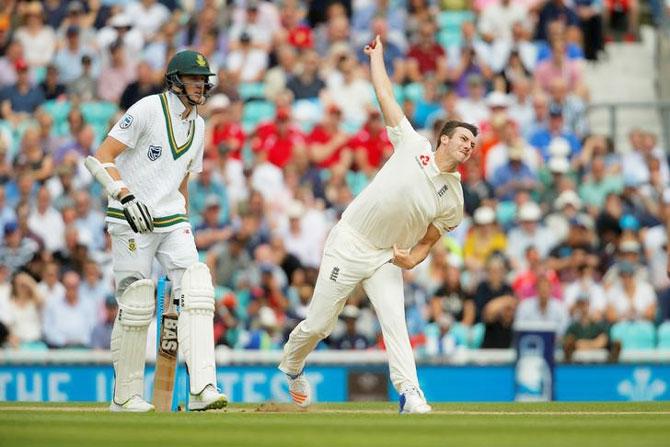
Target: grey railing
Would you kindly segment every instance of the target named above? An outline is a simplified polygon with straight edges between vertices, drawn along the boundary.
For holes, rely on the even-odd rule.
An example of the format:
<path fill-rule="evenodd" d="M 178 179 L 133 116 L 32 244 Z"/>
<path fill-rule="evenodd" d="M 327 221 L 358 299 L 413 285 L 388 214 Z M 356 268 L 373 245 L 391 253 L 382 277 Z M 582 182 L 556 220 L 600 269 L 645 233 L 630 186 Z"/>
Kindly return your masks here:
<path fill-rule="evenodd" d="M 619 137 L 618 129 L 619 125 L 618 120 L 618 113 L 624 109 L 640 109 L 644 110 L 655 109 L 659 115 L 661 126 L 662 138 L 666 148 L 670 149 L 670 100 L 661 100 L 653 102 L 609 102 L 591 103 L 588 107 L 588 112 L 605 110 L 608 115 L 608 135 L 613 138 Z M 670 97 L 670 90 L 667 97 Z M 658 97 L 663 97 L 660 93 Z"/>

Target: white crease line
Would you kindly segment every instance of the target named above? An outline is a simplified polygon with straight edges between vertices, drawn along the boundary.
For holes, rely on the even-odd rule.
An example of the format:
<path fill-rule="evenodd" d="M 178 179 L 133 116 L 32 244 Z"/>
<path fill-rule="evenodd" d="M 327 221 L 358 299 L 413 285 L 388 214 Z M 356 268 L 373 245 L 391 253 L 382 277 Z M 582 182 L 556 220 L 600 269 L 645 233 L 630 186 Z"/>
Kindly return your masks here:
<path fill-rule="evenodd" d="M 580 415 L 608 416 L 625 415 L 670 415 L 670 411 L 489 411 L 467 410 L 434 410 L 431 414 L 442 415 L 469 415 L 500 416 L 530 416 L 534 415 L 543 416 L 558 416 L 565 415 L 569 416 Z M 311 414 L 327 413 L 339 414 L 397 414 L 397 411 L 388 409 L 374 410 L 323 409 L 315 408 L 304 410 L 280 410 L 257 408 L 237 408 L 233 407 L 223 410 L 219 410 L 214 413 L 238 413 L 261 414 L 298 414 L 302 413 Z M 108 412 L 109 410 L 105 407 L 36 406 L 0 406 L 0 412 L 24 411 L 67 412 Z"/>

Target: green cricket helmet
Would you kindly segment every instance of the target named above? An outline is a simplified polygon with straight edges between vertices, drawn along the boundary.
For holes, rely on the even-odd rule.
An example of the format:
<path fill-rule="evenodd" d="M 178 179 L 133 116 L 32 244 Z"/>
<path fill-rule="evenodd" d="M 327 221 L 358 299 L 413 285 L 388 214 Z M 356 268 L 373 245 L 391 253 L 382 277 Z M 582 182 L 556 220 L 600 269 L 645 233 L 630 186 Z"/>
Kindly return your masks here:
<path fill-rule="evenodd" d="M 209 82 L 209 76 L 214 76 L 210 69 L 207 59 L 201 53 L 191 50 L 183 50 L 175 54 L 169 61 L 166 72 L 166 83 L 169 89 L 179 96 L 186 96 L 187 100 L 193 105 L 199 105 L 190 99 L 185 93 L 185 86 L 181 78 L 182 75 L 198 75 L 205 76 L 205 80 L 204 96 L 206 99 L 214 85 Z"/>

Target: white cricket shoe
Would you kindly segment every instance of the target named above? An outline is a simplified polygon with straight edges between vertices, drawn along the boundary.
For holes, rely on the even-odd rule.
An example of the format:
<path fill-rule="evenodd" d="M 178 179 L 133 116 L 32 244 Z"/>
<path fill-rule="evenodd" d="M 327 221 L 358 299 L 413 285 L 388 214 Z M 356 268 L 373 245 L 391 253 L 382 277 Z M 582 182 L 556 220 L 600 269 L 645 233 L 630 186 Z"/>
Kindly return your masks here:
<path fill-rule="evenodd" d="M 219 392 L 213 385 L 209 384 L 203 390 L 203 391 L 196 395 L 190 394 L 188 407 L 190 411 L 204 411 L 216 409 L 221 409 L 226 407 L 228 403 L 228 399 L 226 395 Z"/>
<path fill-rule="evenodd" d="M 147 402 L 137 395 L 135 395 L 123 404 L 118 404 L 113 401 L 110 405 L 110 411 L 115 412 L 153 412 L 155 409 L 153 405 Z"/>
<path fill-rule="evenodd" d="M 311 403 L 311 387 L 305 375 L 301 372 L 298 376 L 292 377 L 287 374 L 287 376 L 289 387 L 289 392 L 292 400 L 299 408 L 307 408 Z"/>
<path fill-rule="evenodd" d="M 400 395 L 400 414 L 423 414 L 430 413 L 432 410 L 431 406 L 427 404 L 422 391 L 419 388 L 413 387 L 407 387 Z"/>

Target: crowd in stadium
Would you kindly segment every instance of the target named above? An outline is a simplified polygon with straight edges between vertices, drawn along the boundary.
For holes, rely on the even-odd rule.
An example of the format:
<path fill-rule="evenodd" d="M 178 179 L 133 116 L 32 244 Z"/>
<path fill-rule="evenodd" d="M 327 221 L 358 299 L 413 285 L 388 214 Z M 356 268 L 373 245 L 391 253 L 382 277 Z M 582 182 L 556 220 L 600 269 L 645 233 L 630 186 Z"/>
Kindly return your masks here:
<path fill-rule="evenodd" d="M 479 147 L 462 172 L 467 219 L 438 243 L 425 263 L 404 273 L 407 322 L 413 346 L 425 354 L 447 354 L 459 348 L 511 348 L 514 321 L 552 321 L 568 357 L 578 349 L 609 348 L 614 359 L 621 340 L 626 348 L 655 348 L 659 324 L 670 318 L 670 282 L 666 273 L 666 216 L 670 216 L 668 159 L 656 136 L 642 128 L 630 131 L 629 147 L 617 147 L 609 137 L 590 133 L 586 112 L 590 95 L 583 68 L 599 59 L 607 39 L 636 40 L 639 8 L 636 1 L 558 0 L 354 0 L 276 1 L 169 0 L 7 1 L 0 12 L 0 343 L 16 349 L 75 348 L 107 349 L 116 312 L 109 237 L 105 231 L 106 196 L 82 164 L 128 107 L 142 97 L 162 91 L 166 62 L 175 52 L 188 47 L 203 53 L 216 75 L 214 93 L 199 111 L 207 123 L 204 170 L 189 186 L 189 214 L 201 259 L 209 265 L 216 287 L 215 343 L 237 349 L 280 349 L 291 329 L 304 317 L 313 289 L 326 236 L 349 202 L 364 188 L 392 150 L 375 99 L 363 46 L 379 33 L 396 95 L 412 125 L 431 139 L 446 119 L 460 119 L 480 126 Z M 384 349 L 379 326 L 362 290 L 349 298 L 335 332 L 323 342 L 322 349 Z"/>

